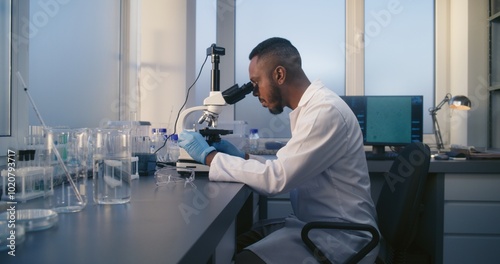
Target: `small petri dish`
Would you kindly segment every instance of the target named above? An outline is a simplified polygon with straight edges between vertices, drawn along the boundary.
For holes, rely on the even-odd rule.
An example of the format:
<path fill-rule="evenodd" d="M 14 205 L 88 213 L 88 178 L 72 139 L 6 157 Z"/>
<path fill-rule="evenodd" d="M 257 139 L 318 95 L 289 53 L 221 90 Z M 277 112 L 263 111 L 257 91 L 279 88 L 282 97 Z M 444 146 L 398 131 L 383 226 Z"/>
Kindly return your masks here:
<path fill-rule="evenodd" d="M 23 225 L 26 232 L 42 230 L 47 229 L 55 225 L 58 221 L 58 215 L 55 211 L 47 209 L 20 209 L 15 211 L 15 218 L 16 225 Z M 8 221 L 14 217 L 7 212 L 3 212 L 5 213 L 0 214 L 0 221 Z"/>
<path fill-rule="evenodd" d="M 11 250 L 13 246 L 17 246 L 24 242 L 25 238 L 25 229 L 23 225 L 10 223 L 2 219 L 0 222 L 0 251 Z"/>
<path fill-rule="evenodd" d="M 187 184 L 193 185 L 194 177 L 195 179 L 195 174 L 193 170 L 188 168 L 179 167 L 173 166 L 168 165 L 156 171 L 155 174 L 156 185 L 161 186 L 172 185 L 178 183 L 183 183 L 185 188 Z"/>

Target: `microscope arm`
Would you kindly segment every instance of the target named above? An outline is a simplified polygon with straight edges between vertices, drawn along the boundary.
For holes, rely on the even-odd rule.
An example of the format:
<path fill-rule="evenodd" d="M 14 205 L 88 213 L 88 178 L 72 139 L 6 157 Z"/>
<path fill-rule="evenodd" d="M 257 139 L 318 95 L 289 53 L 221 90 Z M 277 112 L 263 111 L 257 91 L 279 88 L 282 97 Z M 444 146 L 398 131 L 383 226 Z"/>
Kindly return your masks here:
<path fill-rule="evenodd" d="M 179 121 L 176 128 L 177 133 L 181 133 L 185 128 L 185 126 L 186 118 L 192 113 L 196 111 L 203 111 L 208 110 L 208 106 L 202 105 L 204 106 L 199 106 L 193 107 L 186 109 L 180 113 L 179 117 Z"/>
<path fill-rule="evenodd" d="M 177 133 L 182 132 L 185 128 L 185 124 L 187 116 L 193 112 L 198 111 L 204 111 L 203 115 L 198 122 L 201 124 L 206 121 L 210 124 L 208 125 L 216 128 L 217 124 L 218 115 L 222 112 L 224 106 L 229 104 L 233 104 L 241 100 L 248 94 L 253 91 L 253 84 L 249 82 L 240 87 L 236 84 L 229 88 L 225 91 L 221 93 L 220 91 L 211 91 L 209 97 L 205 98 L 203 102 L 203 106 L 192 107 L 182 111 L 179 117 L 180 122 L 178 124 L 176 128 Z"/>
<path fill-rule="evenodd" d="M 199 106 L 189 108 L 182 111 L 179 117 L 179 121 L 176 127 L 177 133 L 181 133 L 185 128 L 187 117 L 192 113 L 198 111 L 203 111 L 204 113 L 201 120 L 205 121 L 206 115 L 212 116 L 209 118 L 214 118 L 216 123 L 217 116 L 222 110 L 223 106 L 215 105 L 205 105 Z M 181 148 L 180 151 L 179 161 L 176 165 L 180 167 L 190 166 L 194 166 L 198 169 L 195 170 L 208 171 L 208 167 L 205 165 L 196 164 L 198 165 L 193 165 L 193 162 L 188 161 L 193 159 L 189 155 L 185 150 Z M 190 127 L 186 129 L 191 129 Z"/>
<path fill-rule="evenodd" d="M 223 96 L 223 93 L 219 92 L 215 92 L 211 91 L 209 97 L 205 98 L 203 102 L 204 105 L 207 106 L 222 106 L 227 105 L 227 104 Z"/>

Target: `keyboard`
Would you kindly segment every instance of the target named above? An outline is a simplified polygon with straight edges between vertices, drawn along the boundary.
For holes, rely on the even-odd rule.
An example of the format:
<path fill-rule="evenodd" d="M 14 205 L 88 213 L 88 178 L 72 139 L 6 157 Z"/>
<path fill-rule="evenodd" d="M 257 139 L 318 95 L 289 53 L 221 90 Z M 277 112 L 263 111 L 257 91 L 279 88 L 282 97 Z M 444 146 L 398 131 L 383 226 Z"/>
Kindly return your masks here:
<path fill-rule="evenodd" d="M 365 151 L 366 159 L 369 160 L 393 160 L 397 158 L 399 153 L 391 151 L 387 151 L 383 153 L 374 153 L 371 151 Z"/>

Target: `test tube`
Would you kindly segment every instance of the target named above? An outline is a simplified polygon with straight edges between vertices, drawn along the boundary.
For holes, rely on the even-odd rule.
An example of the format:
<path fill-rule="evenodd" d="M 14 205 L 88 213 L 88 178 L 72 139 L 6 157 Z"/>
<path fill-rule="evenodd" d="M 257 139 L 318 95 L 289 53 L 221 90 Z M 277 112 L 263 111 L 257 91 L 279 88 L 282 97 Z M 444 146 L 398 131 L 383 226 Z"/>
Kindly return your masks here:
<path fill-rule="evenodd" d="M 24 150 L 19 150 L 18 153 L 18 157 L 16 165 L 16 169 L 18 169 L 26 167 L 25 160 L 26 155 L 26 151 Z"/>

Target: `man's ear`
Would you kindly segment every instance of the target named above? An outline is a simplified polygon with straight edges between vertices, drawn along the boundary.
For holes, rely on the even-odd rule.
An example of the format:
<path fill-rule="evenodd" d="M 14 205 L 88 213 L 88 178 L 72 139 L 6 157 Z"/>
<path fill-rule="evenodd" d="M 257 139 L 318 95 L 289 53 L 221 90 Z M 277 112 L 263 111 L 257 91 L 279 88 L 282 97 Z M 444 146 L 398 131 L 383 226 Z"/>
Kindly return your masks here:
<path fill-rule="evenodd" d="M 284 83 L 286 78 L 286 69 L 282 66 L 277 66 L 275 70 L 275 81 L 280 85 Z"/>

